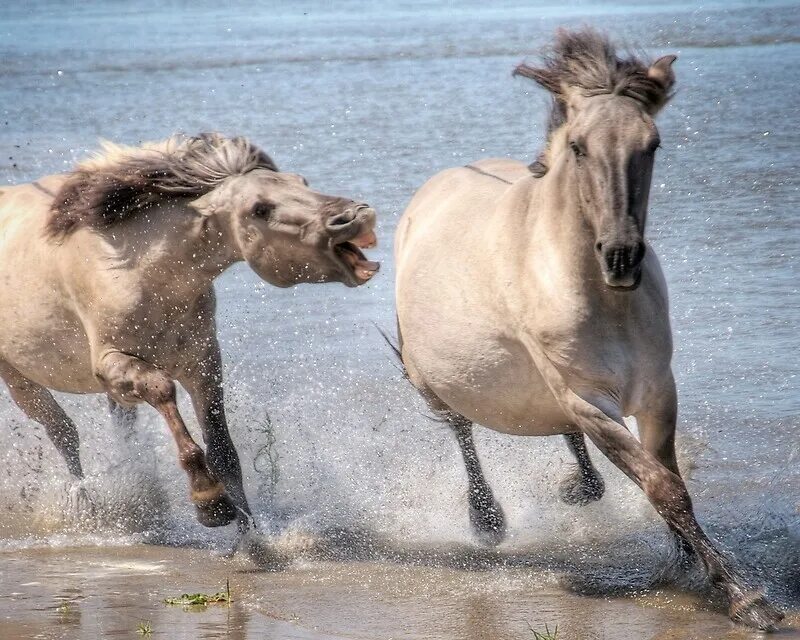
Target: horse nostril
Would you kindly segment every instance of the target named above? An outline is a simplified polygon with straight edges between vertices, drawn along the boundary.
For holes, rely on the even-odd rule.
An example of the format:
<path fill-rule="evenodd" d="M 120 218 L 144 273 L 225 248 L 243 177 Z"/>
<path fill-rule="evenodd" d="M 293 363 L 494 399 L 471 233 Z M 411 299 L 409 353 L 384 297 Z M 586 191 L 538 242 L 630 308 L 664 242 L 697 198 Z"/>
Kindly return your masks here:
<path fill-rule="evenodd" d="M 644 242 L 638 242 L 633 248 L 631 252 L 630 259 L 630 263 L 631 269 L 639 264 L 640 264 L 644 257 L 646 252 L 646 246 Z"/>
<path fill-rule="evenodd" d="M 598 253 L 602 253 L 603 245 L 603 243 L 601 242 L 597 242 L 595 246 L 595 249 Z"/>
<path fill-rule="evenodd" d="M 621 277 L 631 272 L 639 265 L 643 258 L 645 253 L 645 246 L 643 242 L 638 242 L 633 244 L 606 246 L 602 252 L 602 259 L 608 272 L 618 277 Z"/>
<path fill-rule="evenodd" d="M 345 212 L 338 214 L 330 218 L 327 223 L 327 227 L 341 227 L 346 225 L 352 222 L 355 218 L 356 214 L 354 210 L 350 210 Z"/>
<path fill-rule="evenodd" d="M 604 255 L 606 266 L 609 272 L 616 274 L 621 270 L 623 254 L 623 249 L 619 248 L 613 248 L 606 251 Z"/>

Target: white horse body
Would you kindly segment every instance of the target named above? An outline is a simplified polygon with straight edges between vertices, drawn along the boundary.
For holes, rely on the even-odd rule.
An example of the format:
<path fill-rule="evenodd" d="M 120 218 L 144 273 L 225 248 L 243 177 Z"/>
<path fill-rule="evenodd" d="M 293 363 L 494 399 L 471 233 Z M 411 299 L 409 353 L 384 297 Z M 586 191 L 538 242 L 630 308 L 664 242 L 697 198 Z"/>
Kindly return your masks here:
<path fill-rule="evenodd" d="M 454 430 L 467 471 L 470 519 L 475 530 L 493 544 L 502 541 L 506 521 L 484 477 L 471 434 L 473 422 L 507 433 L 526 435 L 563 434 L 579 465 L 561 485 L 561 498 L 570 505 L 601 499 L 605 485 L 590 462 L 584 436 L 641 488 L 669 526 L 680 554 L 702 560 L 712 583 L 727 594 L 732 618 L 762 629 L 773 629 L 782 616 L 760 592 L 750 590 L 699 526 L 675 456 L 677 397 L 671 366 L 672 345 L 666 284 L 657 259 L 645 240 L 650 185 L 660 137 L 653 118 L 672 95 L 674 56 L 665 56 L 648 65 L 635 57 L 620 59 L 607 39 L 593 31 L 561 32 L 540 66 L 519 65 L 515 73 L 532 79 L 551 92 L 553 100 L 547 149 L 530 168 L 512 160 L 489 160 L 440 173 L 419 189 L 398 225 L 396 243 L 399 352 L 410 379 L 430 405 Z M 635 415 L 640 439 L 631 435 L 622 418 Z"/>
<path fill-rule="evenodd" d="M 50 389 L 72 393 L 98 393 L 106 390 L 96 374 L 95 363 L 102 359 L 102 350 L 113 344 L 113 349 L 136 355 L 177 376 L 201 355 L 190 347 L 204 344 L 209 327 L 198 319 L 198 308 L 213 300 L 212 281 L 217 272 L 198 259 L 191 226 L 200 227 L 188 208 L 169 205 L 152 208 L 151 219 L 134 218 L 120 222 L 115 234 L 104 235 L 90 229 L 79 229 L 60 241 L 42 242 L 51 213 L 52 198 L 43 189 L 57 191 L 66 176 L 51 176 L 31 185 L 4 188 L 0 198 L 0 264 L 15 265 L 0 282 L 0 360 L 10 364 L 27 379 Z M 169 277 L 175 263 L 194 266 L 192 279 Z M 150 332 L 149 340 L 142 342 L 141 330 Z M 169 286 L 151 287 L 153 282 L 163 282 Z"/>
<path fill-rule="evenodd" d="M 632 415 L 645 404 L 656 382 L 670 375 L 671 338 L 666 307 L 666 286 L 655 253 L 648 249 L 641 286 L 635 292 L 609 292 L 594 274 L 593 255 L 582 256 L 573 234 L 580 233 L 581 220 L 572 219 L 568 211 L 548 216 L 546 209 L 554 203 L 551 185 L 559 183 L 556 169 L 543 178 L 533 178 L 523 163 L 492 159 L 473 165 L 493 175 L 486 175 L 467 168 L 449 169 L 432 178 L 415 196 L 399 224 L 396 245 L 397 267 L 397 300 L 404 361 L 413 382 L 432 391 L 447 406 L 472 421 L 502 432 L 520 435 L 552 435 L 575 430 L 534 362 L 544 354 L 566 377 L 596 396 L 601 389 L 606 402 L 617 403 L 622 415 Z M 597 281 L 597 287 L 587 290 L 587 277 Z M 510 185 L 498 178 L 517 179 Z"/>
<path fill-rule="evenodd" d="M 41 242 L 50 213 L 52 198 L 44 191 L 28 185 L 3 188 L 0 198 L 0 264 L 13 265 L 0 280 L 0 299 L 4 300 L 0 308 L 0 360 L 14 363 L 15 368 L 25 377 L 51 389 L 77 393 L 103 391 L 102 387 L 92 374 L 87 337 L 79 317 L 79 310 L 70 298 L 67 285 L 62 277 L 62 270 L 71 268 L 70 253 L 63 252 L 60 246 Z M 60 179 L 54 177 L 39 183 L 57 189 Z"/>
<path fill-rule="evenodd" d="M 189 138 L 180 136 L 140 147 L 106 146 L 103 154 L 78 166 L 70 175 L 45 177 L 34 183 L 0 189 L 0 375 L 17 405 L 32 419 L 42 424 L 77 482 L 83 477 L 77 428 L 49 392 L 102 393 L 125 407 L 145 402 L 161 413 L 176 442 L 179 462 L 187 474 L 199 521 L 206 526 L 222 526 L 234 519 L 244 533 L 252 524 L 238 457 L 229 434 L 224 411 L 221 356 L 216 336 L 213 280 L 234 263 L 245 260 L 263 280 L 282 287 L 303 283 L 340 282 L 353 287 L 368 281 L 380 266 L 366 259 L 361 249 L 375 244 L 375 212 L 365 204 L 314 192 L 300 175 L 279 172 L 269 156 L 243 138 L 227 139 L 215 133 Z M 207 447 L 205 453 L 192 438 L 176 405 L 176 382 L 190 395 Z"/>

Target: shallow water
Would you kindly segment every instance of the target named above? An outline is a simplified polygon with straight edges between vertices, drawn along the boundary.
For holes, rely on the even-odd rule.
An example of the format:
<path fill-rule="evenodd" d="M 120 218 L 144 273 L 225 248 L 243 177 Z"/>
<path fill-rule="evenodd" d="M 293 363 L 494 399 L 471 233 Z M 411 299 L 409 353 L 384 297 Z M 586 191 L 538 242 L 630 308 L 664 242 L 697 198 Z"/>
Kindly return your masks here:
<path fill-rule="evenodd" d="M 662 139 L 653 185 L 648 236 L 661 257 L 670 287 L 681 410 L 681 454 L 701 521 L 784 605 L 800 609 L 800 399 L 798 373 L 800 202 L 797 153 L 800 88 L 800 10 L 795 3 L 578 3 L 568 8 L 552 2 L 441 4 L 409 1 L 385 9 L 367 2 L 291 3 L 233 10 L 213 3 L 31 3 L 0 7 L 0 145 L 0 182 L 22 182 L 67 169 L 102 137 L 128 143 L 206 129 L 247 135 L 273 155 L 280 167 L 302 173 L 319 190 L 371 202 L 380 212 L 382 273 L 366 287 L 306 286 L 284 291 L 270 288 L 241 266 L 219 278 L 219 324 L 225 359 L 229 416 L 258 520 L 273 532 L 294 531 L 356 547 L 359 560 L 391 558 L 411 548 L 478 547 L 467 526 L 464 475 L 455 444 L 442 427 L 424 418 L 424 408 L 394 366 L 374 326 L 394 327 L 391 248 L 393 226 L 414 190 L 438 170 L 488 156 L 535 157 L 541 142 L 547 101 L 530 83 L 509 77 L 514 64 L 543 46 L 556 26 L 590 23 L 654 53 L 677 53 L 678 93 L 658 120 Z M 96 517 L 76 523 L 65 516 L 67 472 L 39 427 L 24 418 L 3 392 L 0 399 L 0 550 L 34 574 L 42 546 L 100 545 L 85 556 L 112 559 L 125 543 L 145 541 L 223 549 L 231 544 L 232 532 L 204 530 L 194 522 L 170 438 L 151 410 L 143 409 L 134 428 L 112 424 L 102 398 L 61 396 L 78 424 Z M 603 501 L 580 510 L 560 504 L 554 493 L 571 460 L 560 439 L 517 439 L 478 429 L 477 442 L 485 469 L 510 522 L 510 538 L 501 549 L 553 576 L 568 555 L 571 575 L 585 575 L 608 590 L 642 589 L 664 561 L 664 527 L 638 492 L 610 464 L 599 462 L 609 487 Z M 492 572 L 466 574 L 460 579 L 490 585 Z"/>
<path fill-rule="evenodd" d="M 526 568 L 502 567 L 477 572 L 451 567 L 433 567 L 367 562 L 304 561 L 288 571 L 274 573 L 233 571 L 230 562 L 193 550 L 147 546 L 123 548 L 38 549 L 21 558 L 4 559 L 0 578 L 12 572 L 18 583 L 13 593 L 0 595 L 0 636 L 8 640 L 35 638 L 132 638 L 139 625 L 149 623 L 153 638 L 190 639 L 226 637 L 236 640 L 271 638 L 306 640 L 369 639 L 517 640 L 534 637 L 531 629 L 557 631 L 558 637 L 586 640 L 619 639 L 700 640 L 711 638 L 753 640 L 764 636 L 733 626 L 696 596 L 667 591 L 614 598 L 576 594 Z M 187 607 L 166 605 L 163 600 L 187 593 L 224 591 L 229 583 L 232 604 Z M 777 638 L 800 638 L 800 618 L 794 616 Z"/>

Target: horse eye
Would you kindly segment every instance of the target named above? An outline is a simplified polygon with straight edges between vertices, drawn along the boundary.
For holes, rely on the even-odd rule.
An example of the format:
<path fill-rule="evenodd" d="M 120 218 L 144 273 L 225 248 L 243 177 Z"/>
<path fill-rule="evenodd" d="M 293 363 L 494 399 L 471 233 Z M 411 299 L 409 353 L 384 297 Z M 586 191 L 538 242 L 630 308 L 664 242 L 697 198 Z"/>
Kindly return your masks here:
<path fill-rule="evenodd" d="M 581 147 L 577 142 L 573 141 L 570 142 L 570 147 L 574 153 L 577 157 L 582 157 L 586 155 L 582 148 Z"/>
<path fill-rule="evenodd" d="M 260 201 L 253 206 L 252 213 L 254 217 L 266 220 L 270 217 L 275 208 L 274 204 L 268 202 Z"/>

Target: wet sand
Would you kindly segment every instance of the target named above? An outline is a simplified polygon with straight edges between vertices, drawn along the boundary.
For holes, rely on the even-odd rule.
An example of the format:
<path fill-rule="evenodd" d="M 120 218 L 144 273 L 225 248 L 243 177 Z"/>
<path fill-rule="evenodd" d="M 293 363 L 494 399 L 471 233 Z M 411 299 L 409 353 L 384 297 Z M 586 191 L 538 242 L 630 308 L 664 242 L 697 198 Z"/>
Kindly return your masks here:
<path fill-rule="evenodd" d="M 532 629 L 558 628 L 559 640 L 652 639 L 667 640 L 752 639 L 764 636 L 735 626 L 696 595 L 660 591 L 615 598 L 581 596 L 541 582 L 535 569 L 502 567 L 479 571 L 378 562 L 297 562 L 282 572 L 262 572 L 204 550 L 138 545 L 124 547 L 36 549 L 0 552 L 0 637 L 4 640 L 98 638 L 138 638 L 137 625 L 149 621 L 153 637 L 174 640 L 204 638 L 367 639 L 532 640 Z M 186 593 L 223 591 L 229 578 L 233 603 L 187 608 L 163 604 L 164 599 Z M 791 612 L 778 638 L 800 638 L 800 612 Z"/>

